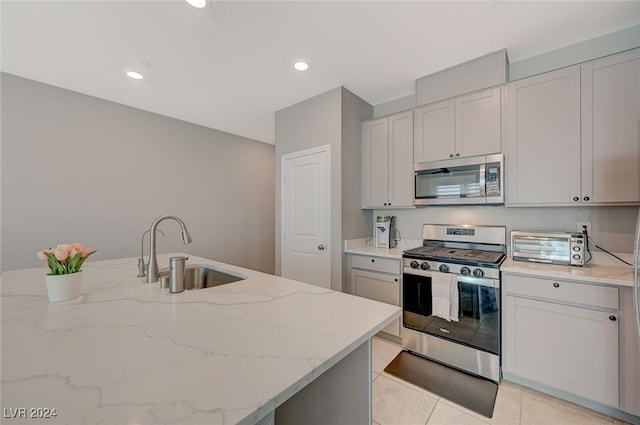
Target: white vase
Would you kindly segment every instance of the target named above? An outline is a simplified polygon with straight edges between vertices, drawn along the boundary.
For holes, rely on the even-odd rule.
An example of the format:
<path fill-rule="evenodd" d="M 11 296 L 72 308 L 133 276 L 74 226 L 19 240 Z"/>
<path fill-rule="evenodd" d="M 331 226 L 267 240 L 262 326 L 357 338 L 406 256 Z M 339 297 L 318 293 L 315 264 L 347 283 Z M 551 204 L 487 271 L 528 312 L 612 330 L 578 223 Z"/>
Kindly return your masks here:
<path fill-rule="evenodd" d="M 76 272 L 76 273 L 57 275 L 53 275 L 49 274 L 45 275 L 45 279 L 49 300 L 54 302 L 70 300 L 80 296 L 81 285 L 82 281 L 82 272 Z"/>

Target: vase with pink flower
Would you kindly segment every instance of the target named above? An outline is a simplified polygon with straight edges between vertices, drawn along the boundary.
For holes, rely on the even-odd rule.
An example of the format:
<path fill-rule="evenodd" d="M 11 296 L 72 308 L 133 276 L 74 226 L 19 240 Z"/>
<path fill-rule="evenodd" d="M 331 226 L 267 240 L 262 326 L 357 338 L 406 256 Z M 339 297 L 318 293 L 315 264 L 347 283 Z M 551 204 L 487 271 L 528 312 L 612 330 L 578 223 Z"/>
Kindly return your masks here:
<path fill-rule="evenodd" d="M 40 259 L 48 262 L 50 273 L 45 275 L 45 279 L 49 300 L 54 302 L 70 300 L 79 296 L 81 288 L 82 278 L 81 268 L 85 260 L 96 251 L 79 243 L 71 244 L 58 244 L 56 248 L 52 248 L 40 251 L 37 254 Z"/>

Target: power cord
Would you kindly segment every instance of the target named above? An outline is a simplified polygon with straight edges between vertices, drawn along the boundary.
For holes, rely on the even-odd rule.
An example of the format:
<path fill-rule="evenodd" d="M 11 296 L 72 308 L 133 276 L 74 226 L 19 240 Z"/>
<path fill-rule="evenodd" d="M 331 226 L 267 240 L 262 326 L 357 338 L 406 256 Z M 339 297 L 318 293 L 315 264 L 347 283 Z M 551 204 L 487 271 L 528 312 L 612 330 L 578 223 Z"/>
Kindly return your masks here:
<path fill-rule="evenodd" d="M 589 247 L 589 241 L 597 248 L 615 258 L 627 265 L 633 267 L 633 264 L 626 261 L 616 255 L 605 249 L 596 244 L 590 237 L 587 230 L 587 226 L 583 226 L 583 232 L 581 232 L 585 235 L 586 243 L 586 250 L 589 255 L 589 259 L 585 260 L 585 264 L 589 262 L 593 257 Z"/>

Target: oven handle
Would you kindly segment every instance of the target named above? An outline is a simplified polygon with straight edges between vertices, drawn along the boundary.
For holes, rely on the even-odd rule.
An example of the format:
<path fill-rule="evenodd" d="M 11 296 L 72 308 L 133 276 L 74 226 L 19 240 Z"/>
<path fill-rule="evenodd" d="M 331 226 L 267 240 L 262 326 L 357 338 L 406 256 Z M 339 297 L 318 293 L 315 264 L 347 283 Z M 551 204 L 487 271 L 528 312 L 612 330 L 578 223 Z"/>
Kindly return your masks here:
<path fill-rule="evenodd" d="M 460 282 L 479 286 L 483 286 L 495 288 L 500 288 L 500 280 L 496 279 L 481 278 L 477 278 L 472 276 L 457 275 L 457 280 L 460 284 Z M 433 272 L 434 271 L 428 270 L 418 270 L 408 267 L 403 267 L 403 273 L 409 275 L 413 275 L 431 277 Z"/>

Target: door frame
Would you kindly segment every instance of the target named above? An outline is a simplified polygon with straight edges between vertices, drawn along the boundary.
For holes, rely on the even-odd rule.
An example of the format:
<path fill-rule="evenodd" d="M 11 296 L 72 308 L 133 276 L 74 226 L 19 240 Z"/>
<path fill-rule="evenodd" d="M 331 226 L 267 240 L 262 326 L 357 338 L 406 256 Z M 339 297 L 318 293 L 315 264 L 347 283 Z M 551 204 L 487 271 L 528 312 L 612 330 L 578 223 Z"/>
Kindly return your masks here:
<path fill-rule="evenodd" d="M 286 199 L 285 192 L 286 162 L 295 158 L 307 156 L 319 153 L 326 153 L 326 168 L 325 172 L 326 178 L 327 198 L 325 215 L 327 220 L 326 225 L 326 234 L 325 255 L 327 256 L 328 266 L 327 274 L 329 279 L 328 288 L 332 288 L 332 264 L 331 257 L 332 253 L 331 244 L 331 169 L 331 146 L 328 144 L 281 155 L 280 164 L 280 224 L 280 250 L 279 254 L 280 258 L 280 274 L 282 277 L 283 263 L 285 260 L 285 231 L 286 227 L 285 218 L 285 205 Z"/>

